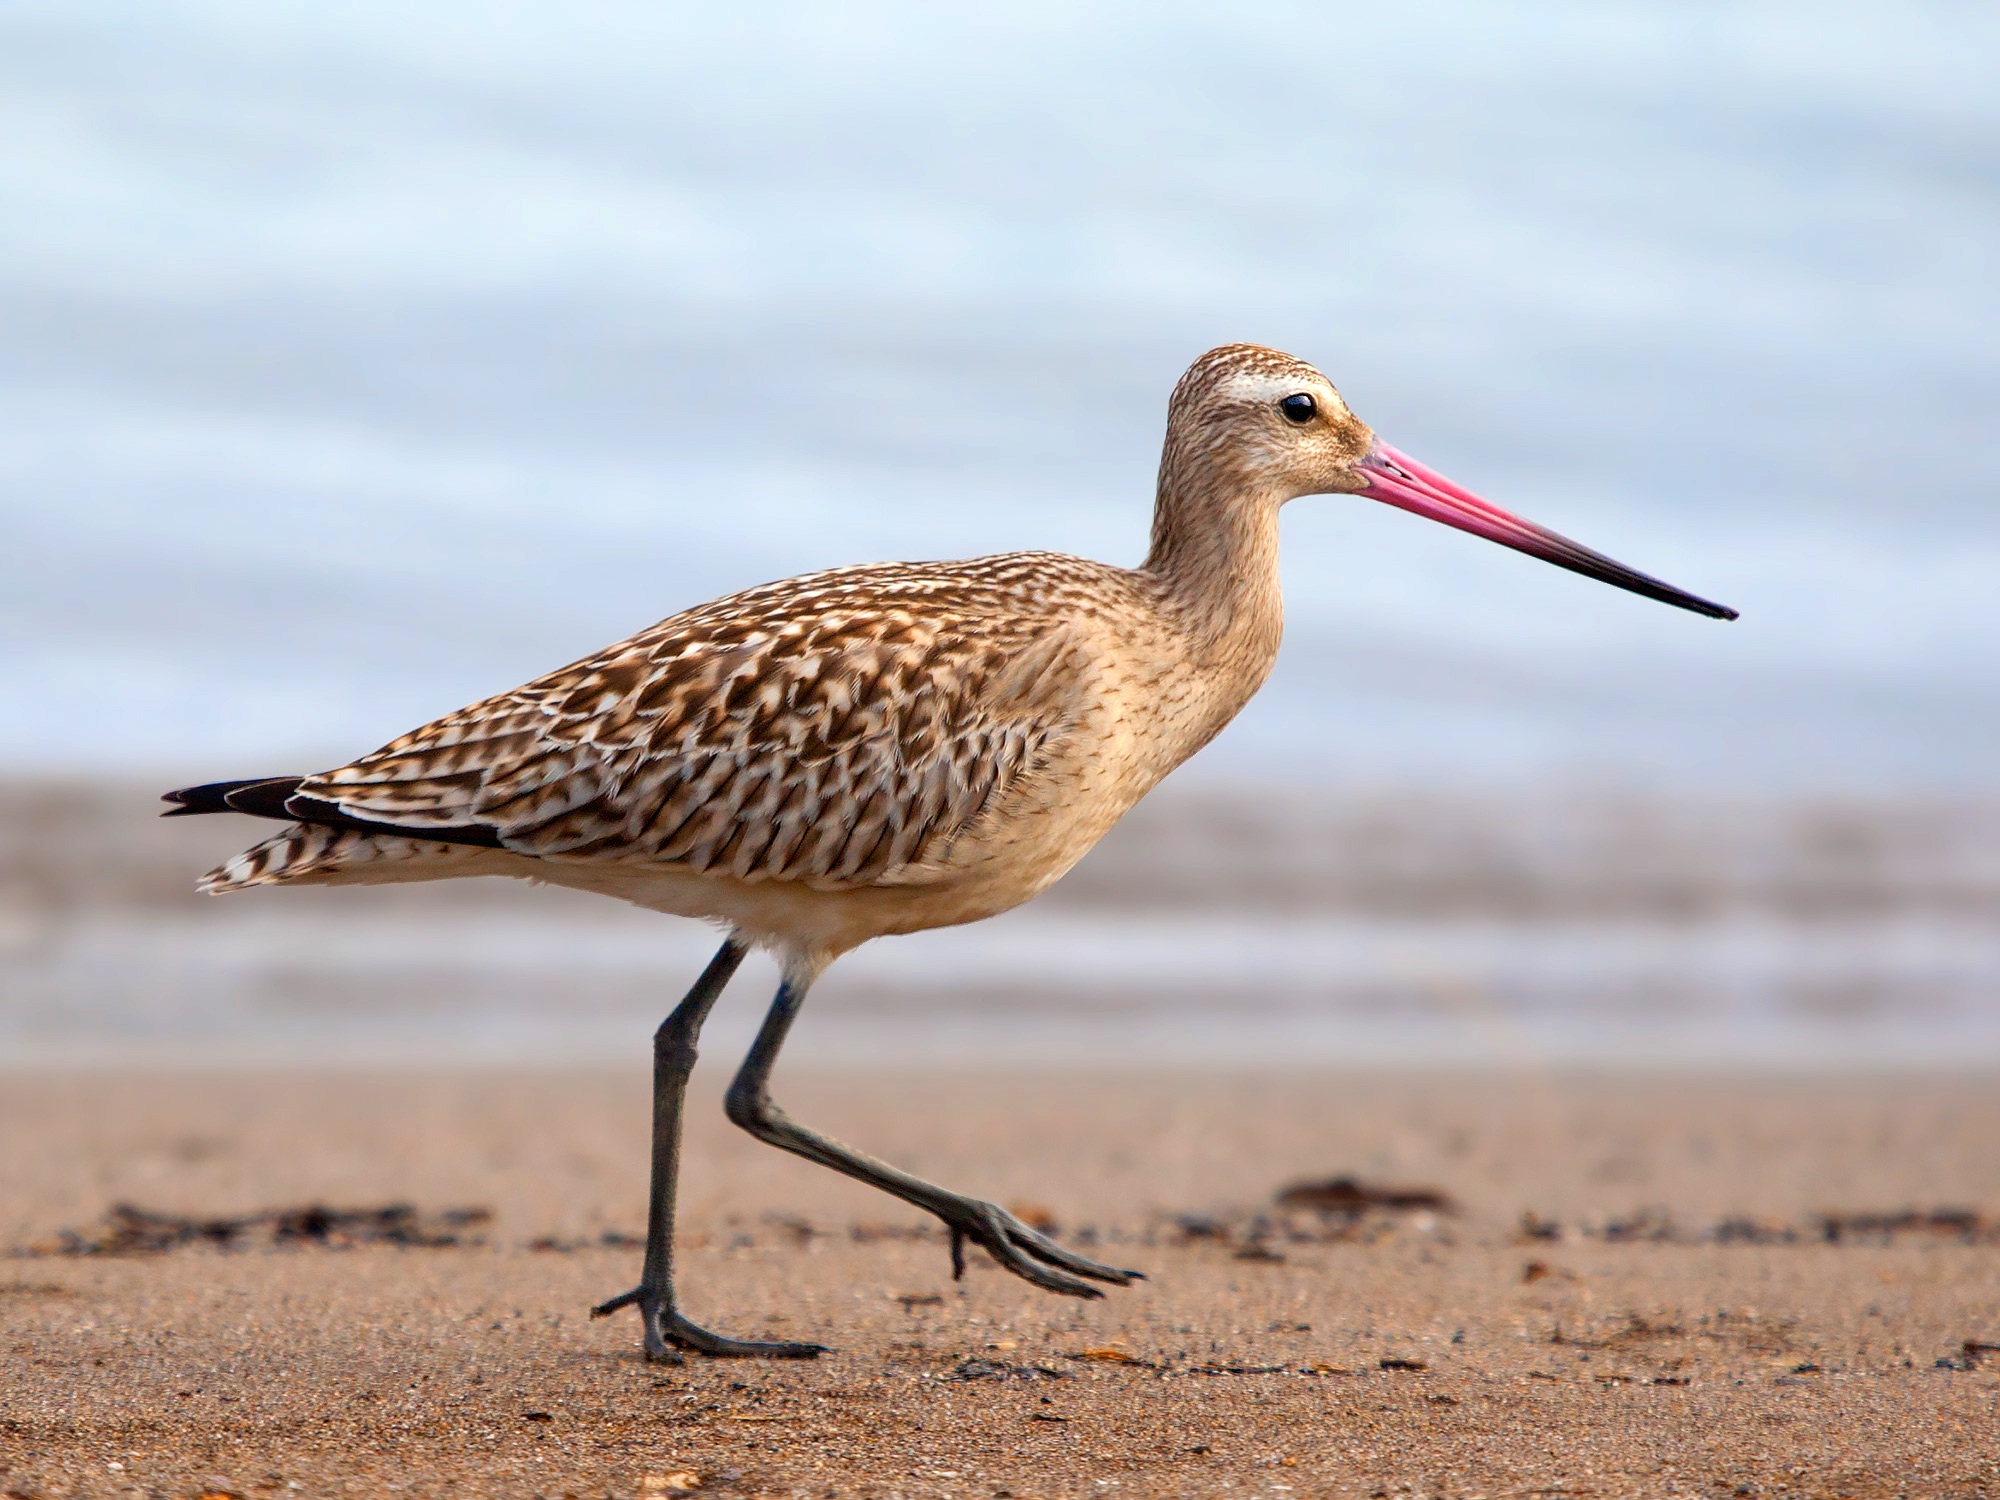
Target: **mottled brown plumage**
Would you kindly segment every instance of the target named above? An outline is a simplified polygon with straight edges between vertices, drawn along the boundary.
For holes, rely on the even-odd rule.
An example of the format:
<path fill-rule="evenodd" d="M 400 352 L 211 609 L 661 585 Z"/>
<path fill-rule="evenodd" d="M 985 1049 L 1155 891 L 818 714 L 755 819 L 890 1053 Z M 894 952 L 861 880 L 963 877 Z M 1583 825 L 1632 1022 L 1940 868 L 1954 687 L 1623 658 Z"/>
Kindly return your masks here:
<path fill-rule="evenodd" d="M 222 866 L 202 886 L 217 892 L 277 882 L 348 883 L 507 873 L 604 891 L 651 907 L 724 921 L 813 969 L 867 937 L 989 916 L 1043 890 L 1166 773 L 1214 736 L 1263 681 L 1275 657 L 1281 625 L 1275 527 L 1278 504 L 1367 450 L 1368 434 L 1310 366 L 1252 345 L 1209 353 L 1185 375 L 1172 400 L 1150 556 L 1137 570 L 1047 552 L 844 568 L 765 585 L 688 610 L 579 662 L 435 721 L 350 764 L 303 780 L 296 793 L 407 837 L 299 824 Z M 1328 418 L 1308 436 L 1268 412 L 1279 389 L 1319 392 Z M 424 830 L 490 830 L 497 850 L 423 840 Z"/>

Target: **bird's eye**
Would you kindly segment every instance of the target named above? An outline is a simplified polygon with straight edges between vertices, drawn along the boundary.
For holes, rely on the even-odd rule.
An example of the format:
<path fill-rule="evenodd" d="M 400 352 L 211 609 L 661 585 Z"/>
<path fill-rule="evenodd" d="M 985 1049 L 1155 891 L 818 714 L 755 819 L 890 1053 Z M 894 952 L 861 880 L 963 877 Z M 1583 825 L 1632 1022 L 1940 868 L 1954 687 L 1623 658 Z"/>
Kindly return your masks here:
<path fill-rule="evenodd" d="M 1299 393 L 1284 397 L 1278 404 L 1285 417 L 1294 424 L 1303 425 L 1312 420 L 1316 413 L 1316 404 L 1311 394 Z"/>

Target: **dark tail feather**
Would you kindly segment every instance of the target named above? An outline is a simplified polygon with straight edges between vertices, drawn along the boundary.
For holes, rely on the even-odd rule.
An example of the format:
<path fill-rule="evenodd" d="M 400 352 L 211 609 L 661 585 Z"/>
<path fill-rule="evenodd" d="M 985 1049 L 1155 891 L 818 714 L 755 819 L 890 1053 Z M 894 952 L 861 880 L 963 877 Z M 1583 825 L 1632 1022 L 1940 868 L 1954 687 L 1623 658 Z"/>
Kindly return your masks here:
<path fill-rule="evenodd" d="M 213 783 L 169 792 L 161 799 L 175 805 L 161 815 L 166 817 L 231 812 L 378 835 L 491 848 L 503 847 L 498 832 L 488 826 L 474 825 L 414 828 L 352 816 L 330 801 L 296 794 L 303 777 L 273 777 Z"/>
<path fill-rule="evenodd" d="M 289 819 L 283 805 L 303 781 L 303 777 L 263 777 L 206 784 L 165 793 L 162 800 L 176 805 L 161 815 L 167 817 L 227 812 L 239 812 L 272 818 Z"/>

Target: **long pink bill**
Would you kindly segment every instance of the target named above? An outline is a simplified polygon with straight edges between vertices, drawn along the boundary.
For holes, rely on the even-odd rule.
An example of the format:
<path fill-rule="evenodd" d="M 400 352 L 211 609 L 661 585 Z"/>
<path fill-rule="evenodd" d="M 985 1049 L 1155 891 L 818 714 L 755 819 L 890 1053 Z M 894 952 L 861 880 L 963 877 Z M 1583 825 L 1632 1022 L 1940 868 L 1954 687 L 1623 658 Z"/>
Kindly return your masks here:
<path fill-rule="evenodd" d="M 1599 581 L 1713 618 L 1734 620 L 1738 611 L 1700 598 L 1617 562 L 1559 534 L 1508 513 L 1378 440 L 1361 465 L 1371 482 L 1360 494 L 1485 538 Z"/>

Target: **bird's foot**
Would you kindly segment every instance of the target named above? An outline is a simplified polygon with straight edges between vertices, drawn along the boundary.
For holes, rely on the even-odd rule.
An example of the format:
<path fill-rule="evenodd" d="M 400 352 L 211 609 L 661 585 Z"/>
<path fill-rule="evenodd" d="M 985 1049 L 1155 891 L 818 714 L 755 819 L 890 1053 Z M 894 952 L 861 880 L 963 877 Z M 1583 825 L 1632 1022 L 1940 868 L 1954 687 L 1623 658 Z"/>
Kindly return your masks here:
<path fill-rule="evenodd" d="M 1104 1294 L 1090 1280 L 1123 1286 L 1146 1278 L 1139 1271 L 1108 1266 L 1067 1250 L 995 1204 L 968 1198 L 955 1201 L 946 1209 L 932 1208 L 950 1229 L 953 1279 L 961 1279 L 965 1270 L 964 1248 L 968 1239 L 982 1246 L 1001 1267 L 1047 1290 L 1092 1300 Z"/>
<path fill-rule="evenodd" d="M 601 1318 L 633 1304 L 641 1311 L 646 1359 L 673 1364 L 684 1363 L 684 1350 L 716 1357 L 810 1359 L 828 1351 L 826 1346 L 801 1342 L 766 1342 L 732 1339 L 703 1329 L 680 1314 L 665 1298 L 640 1286 L 591 1309 L 591 1318 Z"/>

